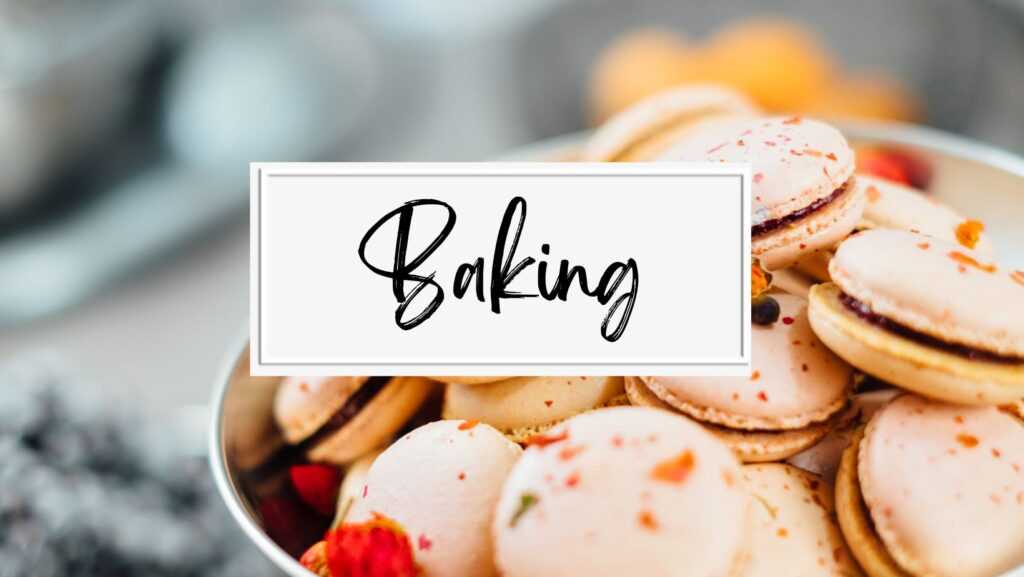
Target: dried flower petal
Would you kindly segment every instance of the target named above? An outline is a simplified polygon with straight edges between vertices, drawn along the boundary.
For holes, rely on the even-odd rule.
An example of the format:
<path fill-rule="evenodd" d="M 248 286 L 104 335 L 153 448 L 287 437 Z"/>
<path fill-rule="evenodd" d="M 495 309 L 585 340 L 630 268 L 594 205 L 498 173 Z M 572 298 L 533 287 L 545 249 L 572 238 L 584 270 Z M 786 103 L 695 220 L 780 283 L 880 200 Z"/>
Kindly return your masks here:
<path fill-rule="evenodd" d="M 985 272 L 992 273 L 996 272 L 997 268 L 994 264 L 985 264 L 981 263 L 972 257 L 959 251 L 951 251 L 948 256 L 962 265 L 970 266 L 976 268 Z"/>
<path fill-rule="evenodd" d="M 552 444 L 567 440 L 569 435 L 568 430 L 563 430 L 562 432 L 552 435 L 540 434 L 529 437 L 524 443 L 527 447 L 536 446 L 542 448 Z"/>
<path fill-rule="evenodd" d="M 520 502 L 519 506 L 513 514 L 509 521 L 509 527 L 514 528 L 521 518 L 533 507 L 539 502 L 539 497 L 532 493 L 526 493 L 520 494 Z"/>
<path fill-rule="evenodd" d="M 678 455 L 672 458 L 658 463 L 650 472 L 652 479 L 663 482 L 678 484 L 683 483 L 695 466 L 695 458 L 691 450 L 685 450 Z"/>
<path fill-rule="evenodd" d="M 985 227 L 983 223 L 977 220 L 966 220 L 957 226 L 955 232 L 958 242 L 962 245 L 973 250 L 980 239 L 980 234 L 984 231 Z"/>

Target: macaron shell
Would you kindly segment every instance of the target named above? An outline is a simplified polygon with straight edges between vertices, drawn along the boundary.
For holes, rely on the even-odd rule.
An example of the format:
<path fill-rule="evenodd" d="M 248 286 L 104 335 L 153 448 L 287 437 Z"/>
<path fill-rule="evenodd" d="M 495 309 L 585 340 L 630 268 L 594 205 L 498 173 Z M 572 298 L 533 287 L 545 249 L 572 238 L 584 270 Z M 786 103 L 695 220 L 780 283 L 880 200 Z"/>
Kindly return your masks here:
<path fill-rule="evenodd" d="M 883 179 L 866 175 L 857 175 L 856 180 L 858 187 L 864 190 L 867 201 L 863 216 L 863 228 L 888 228 L 916 232 L 952 243 L 959 244 L 956 231 L 967 219 L 934 198 L 914 189 Z M 983 233 L 972 249 L 987 260 L 991 260 L 994 253 L 992 245 L 987 236 Z"/>
<path fill-rule="evenodd" d="M 826 436 L 831 428 L 824 424 L 816 424 L 798 429 L 775 431 L 740 431 L 702 423 L 706 429 L 727 445 L 742 462 L 747 463 L 771 462 L 786 459 L 812 446 Z M 650 407 L 677 413 L 673 408 L 648 389 L 638 377 L 626 377 L 625 384 L 627 395 L 632 405 Z"/>
<path fill-rule="evenodd" d="M 776 270 L 791 266 L 803 257 L 831 249 L 848 236 L 857 226 L 861 220 L 866 201 L 863 191 L 852 185 L 845 192 L 825 206 L 787 226 L 782 227 L 772 232 L 757 236 L 752 239 L 752 252 L 767 270 Z"/>
<path fill-rule="evenodd" d="M 503 577 L 553 577 L 645 575 L 700 577 L 725 577 L 735 575 L 745 557 L 750 500 L 739 481 L 740 467 L 728 448 L 690 420 L 651 408 L 619 407 L 591 412 L 570 419 L 553 430 L 553 440 L 564 435 L 566 439 L 527 449 L 505 483 L 493 526 L 497 563 Z"/>
<path fill-rule="evenodd" d="M 689 85 L 657 93 L 628 108 L 612 118 L 599 128 L 585 145 L 582 155 L 583 161 L 625 161 L 652 160 L 671 143 L 671 139 L 659 138 L 665 134 L 677 134 L 689 124 L 710 116 L 739 114 L 744 115 L 756 115 L 756 108 L 748 98 L 740 93 L 724 87 L 713 85 Z M 652 146 L 653 141 L 661 141 L 657 146 Z"/>
<path fill-rule="evenodd" d="M 835 505 L 838 523 L 849 548 L 866 574 L 871 577 L 912 577 L 898 565 L 874 531 L 873 524 L 865 507 L 858 476 L 858 454 L 864 431 L 862 427 L 856 430 L 850 445 L 843 451 L 835 482 Z"/>
<path fill-rule="evenodd" d="M 906 394 L 879 410 L 869 423 L 860 447 L 858 472 L 863 496 L 878 534 L 897 563 L 912 574 L 946 577 L 986 577 L 999 574 L 1024 563 L 1024 429 L 1018 421 L 994 408 L 967 407 L 945 404 Z"/>
<path fill-rule="evenodd" d="M 1010 270 L 998 269 L 990 272 L 981 268 L 988 265 L 981 256 L 963 247 L 919 234 L 887 229 L 874 229 L 854 235 L 840 245 L 829 265 L 830 277 L 843 291 L 870 306 L 874 312 L 915 330 L 941 339 L 1005 355 L 1024 356 L 1024 306 L 1019 306 L 1024 294 L 1024 285 L 1015 281 Z M 979 266 L 967 264 L 966 259 L 979 261 Z"/>
<path fill-rule="evenodd" d="M 882 380 L 929 397 L 958 403 L 990 405 L 1014 401 L 1024 394 L 1024 365 L 1017 365 L 974 360 L 911 340 L 863 320 L 849 309 L 839 300 L 840 290 L 833 283 L 812 286 L 809 300 L 810 321 L 816 335 L 833 351 L 853 366 Z"/>
<path fill-rule="evenodd" d="M 851 577 L 863 575 L 846 546 L 834 515 L 832 486 L 817 476 L 785 464 L 744 465 L 741 477 L 756 502 L 753 510 L 750 558 L 742 575 L 746 577 L 817 577 L 822 576 Z"/>
<path fill-rule="evenodd" d="M 781 461 L 791 457 L 813 446 L 824 438 L 830 430 L 829 423 L 819 423 L 796 429 L 773 431 L 744 431 L 711 425 L 705 427 L 734 452 L 738 459 L 745 463 L 761 463 Z"/>
<path fill-rule="evenodd" d="M 751 377 L 640 377 L 644 384 L 669 405 L 699 420 L 734 428 L 775 430 L 800 428 L 812 423 L 824 421 L 845 404 L 852 386 L 852 369 L 824 346 L 813 333 L 808 322 L 806 301 L 793 295 L 774 294 L 781 308 L 780 319 L 770 327 L 754 325 L 752 331 L 752 349 L 754 353 Z"/>
<path fill-rule="evenodd" d="M 434 376 L 429 378 L 447 384 L 472 385 L 493 383 L 512 378 L 507 376 Z"/>
<path fill-rule="evenodd" d="M 382 451 L 372 451 L 350 463 L 344 470 L 344 476 L 339 491 L 336 508 L 335 517 L 332 523 L 332 528 L 336 527 L 347 520 L 356 501 L 362 497 L 370 468 Z"/>
<path fill-rule="evenodd" d="M 519 446 L 509 441 L 498 431 L 484 424 L 468 426 L 462 421 L 436 421 L 417 429 L 399 439 L 376 459 L 367 476 L 365 495 L 356 501 L 350 517 L 353 521 L 369 520 L 375 511 L 395 520 L 406 530 L 413 546 L 416 562 L 423 568 L 422 577 L 463 577 L 470 575 L 485 577 L 496 575 L 490 531 L 494 509 L 504 480 L 521 454 Z"/>
<path fill-rule="evenodd" d="M 507 433 L 519 429 L 548 426 L 585 411 L 602 406 L 624 393 L 622 377 L 519 377 L 484 385 L 447 385 L 442 416 L 447 419 L 472 419 L 481 421 Z"/>
<path fill-rule="evenodd" d="M 373 450 L 384 446 L 410 419 L 435 389 L 436 383 L 421 377 L 394 377 L 362 409 L 338 430 L 307 450 L 306 455 L 311 461 L 345 465 Z"/>
<path fill-rule="evenodd" d="M 723 125 L 717 130 L 704 130 L 698 135 L 685 139 L 661 156 L 660 160 L 730 162 L 748 162 L 752 164 L 753 220 L 754 225 L 790 214 L 830 195 L 849 180 L 854 171 L 854 154 L 843 135 L 835 128 L 823 122 L 801 117 L 773 117 Z"/>
<path fill-rule="evenodd" d="M 367 381 L 369 377 L 323 377 L 304 376 L 284 378 L 280 383 L 274 400 L 273 411 L 277 423 L 286 441 L 293 444 L 299 442 L 312 434 L 331 418 L 333 414 L 340 409 L 354 392 Z"/>

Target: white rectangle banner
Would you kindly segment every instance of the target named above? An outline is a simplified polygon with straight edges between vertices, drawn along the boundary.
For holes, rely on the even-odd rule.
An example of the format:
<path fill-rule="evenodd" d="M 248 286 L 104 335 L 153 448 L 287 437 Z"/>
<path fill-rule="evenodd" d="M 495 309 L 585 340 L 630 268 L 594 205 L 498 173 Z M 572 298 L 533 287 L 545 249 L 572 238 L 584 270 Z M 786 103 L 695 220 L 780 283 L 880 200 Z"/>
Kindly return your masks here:
<path fill-rule="evenodd" d="M 737 164 L 439 163 L 258 163 L 251 166 L 251 368 L 253 375 L 747 375 L 750 361 L 750 166 Z"/>

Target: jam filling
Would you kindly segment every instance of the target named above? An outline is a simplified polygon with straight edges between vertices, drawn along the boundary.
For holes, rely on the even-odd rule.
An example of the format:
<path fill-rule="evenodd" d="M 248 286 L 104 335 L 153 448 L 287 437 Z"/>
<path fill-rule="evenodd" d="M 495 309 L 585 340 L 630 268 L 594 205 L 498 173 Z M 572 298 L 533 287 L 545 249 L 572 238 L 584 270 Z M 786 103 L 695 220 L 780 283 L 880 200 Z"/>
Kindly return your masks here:
<path fill-rule="evenodd" d="M 354 393 L 345 402 L 318 430 L 300 444 L 303 449 L 314 446 L 339 430 L 358 414 L 384 387 L 390 381 L 392 377 L 371 377 Z"/>
<path fill-rule="evenodd" d="M 814 201 L 805 207 L 779 218 L 767 220 L 751 227 L 751 236 L 757 236 L 767 234 L 801 219 L 823 208 L 834 201 L 844 193 L 851 181 L 847 181 L 829 195 Z"/>
<path fill-rule="evenodd" d="M 935 348 L 972 360 L 1008 364 L 1024 364 L 1024 358 L 1002 355 L 964 345 L 946 342 L 932 336 L 918 332 L 912 329 L 873 312 L 868 305 L 845 293 L 840 292 L 839 299 L 846 308 L 864 320 L 887 331 L 929 347 Z"/>

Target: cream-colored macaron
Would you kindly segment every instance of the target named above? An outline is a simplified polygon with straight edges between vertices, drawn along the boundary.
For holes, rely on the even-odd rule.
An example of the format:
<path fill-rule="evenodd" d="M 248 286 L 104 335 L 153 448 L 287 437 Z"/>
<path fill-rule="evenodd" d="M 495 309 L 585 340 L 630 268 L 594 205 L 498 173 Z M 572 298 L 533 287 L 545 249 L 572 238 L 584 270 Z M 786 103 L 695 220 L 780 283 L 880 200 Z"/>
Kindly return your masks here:
<path fill-rule="evenodd" d="M 381 514 L 397 522 L 409 536 L 423 577 L 497 576 L 490 533 L 495 508 L 505 479 L 522 452 L 520 447 L 488 425 L 462 421 L 434 421 L 406 434 L 385 450 L 373 463 L 366 477 L 365 490 L 355 502 L 348 518 L 355 522 L 372 519 L 375 514 Z"/>
<path fill-rule="evenodd" d="M 991 260 L 995 251 L 982 222 L 964 217 L 951 208 L 933 197 L 915 189 L 884 179 L 858 173 L 854 184 L 862 190 L 866 201 L 864 212 L 857 229 L 888 228 L 918 233 L 971 249 L 986 260 Z M 829 281 L 828 265 L 835 248 L 825 249 L 800 259 L 795 267 L 802 272 L 818 280 Z"/>
<path fill-rule="evenodd" d="M 339 489 L 335 514 L 332 524 L 333 529 L 347 520 L 356 501 L 362 497 L 366 488 L 367 475 L 372 464 L 381 453 L 381 450 L 375 450 L 360 457 L 345 467 L 343 480 Z"/>
<path fill-rule="evenodd" d="M 824 577 L 855 577 L 863 574 L 847 547 L 836 520 L 831 484 L 818 476 L 789 465 L 773 463 L 743 466 L 741 473 L 744 484 L 755 500 L 752 522 L 750 559 L 742 573 L 743 577 Z"/>
<path fill-rule="evenodd" d="M 680 139 L 685 132 L 696 123 L 710 118 L 727 116 L 750 117 L 757 114 L 757 109 L 744 95 L 731 89 L 715 85 L 688 85 L 662 91 L 643 100 L 616 115 L 595 131 L 584 147 L 581 156 L 581 161 L 602 162 L 650 161 L 654 159 Z"/>
<path fill-rule="evenodd" d="M 281 381 L 274 400 L 273 414 L 283 436 L 288 443 L 299 446 L 311 461 L 344 465 L 387 443 L 416 412 L 437 385 L 426 379 L 418 377 L 290 377 Z"/>
<path fill-rule="evenodd" d="M 1014 280 L 1014 273 L 984 261 L 980 255 L 959 245 L 904 231 L 876 229 L 856 234 L 842 243 L 828 266 L 834 283 L 813 286 L 810 296 L 810 319 L 816 335 L 840 356 L 858 368 L 885 381 L 937 399 L 970 404 L 1003 404 L 1024 397 L 1024 307 L 1018 305 L 1024 294 L 1024 285 Z"/>
<path fill-rule="evenodd" d="M 960 245 L 988 259 L 992 258 L 994 251 L 991 241 L 984 232 L 984 223 L 967 218 L 936 199 L 917 190 L 886 179 L 865 175 L 857 175 L 858 186 L 864 188 L 866 201 L 861 228 L 889 228 L 914 232 Z"/>
<path fill-rule="evenodd" d="M 852 391 L 852 369 L 832 353 L 815 337 L 808 324 L 806 301 L 793 295 L 775 293 L 781 312 L 779 320 L 770 326 L 752 325 L 753 370 L 750 377 L 665 377 L 645 376 L 630 378 L 627 390 L 632 403 L 659 406 L 649 398 L 656 397 L 663 407 L 680 412 L 708 425 L 747 462 L 779 460 L 794 455 L 819 441 L 828 431 L 830 418 L 840 412 Z"/>
<path fill-rule="evenodd" d="M 447 384 L 471 385 L 484 384 L 496 382 L 510 378 L 506 376 L 433 376 L 428 378 Z"/>
<path fill-rule="evenodd" d="M 973 407 L 936 402 L 912 395 L 904 395 L 878 410 L 864 432 L 844 454 L 836 484 L 836 506 L 841 528 L 851 549 L 869 577 L 995 577 L 1024 563 L 1024 429 L 1018 421 L 993 407 Z"/>
<path fill-rule="evenodd" d="M 477 420 L 495 427 L 517 442 L 521 442 L 544 431 L 565 419 L 586 411 L 617 404 L 625 404 L 622 377 L 518 377 L 494 383 L 478 385 L 447 385 L 442 415 L 447 419 Z"/>
<path fill-rule="evenodd" d="M 837 129 L 823 122 L 801 117 L 752 119 L 741 123 L 723 124 L 715 130 L 705 130 L 681 140 L 658 159 L 670 161 L 745 162 L 752 164 L 752 251 L 766 271 L 788 267 L 802 257 L 833 246 L 855 228 L 863 213 L 865 201 L 861 188 L 854 186 L 854 153 L 844 137 Z"/>
<path fill-rule="evenodd" d="M 649 408 L 617 407 L 593 411 L 568 420 L 551 431 L 548 442 L 528 447 L 505 483 L 493 524 L 496 562 L 503 577 L 607 577 L 636 576 L 737 577 L 747 554 L 751 500 L 742 485 L 738 463 L 726 446 L 689 419 Z"/>

